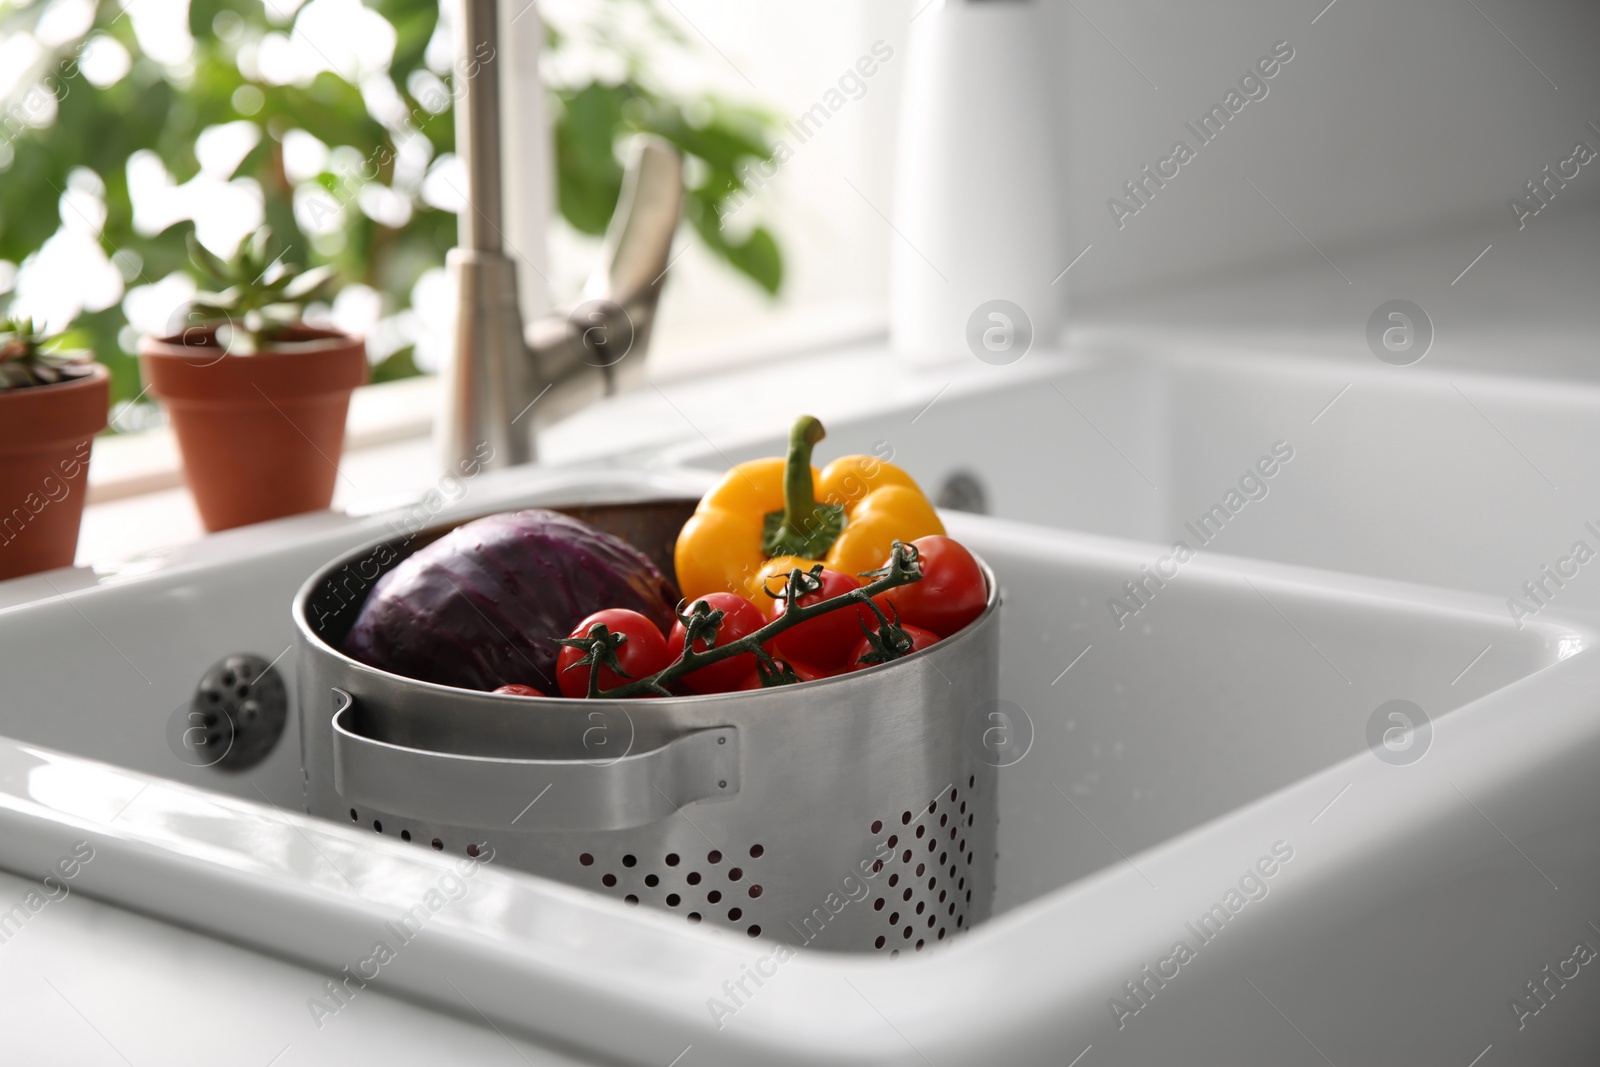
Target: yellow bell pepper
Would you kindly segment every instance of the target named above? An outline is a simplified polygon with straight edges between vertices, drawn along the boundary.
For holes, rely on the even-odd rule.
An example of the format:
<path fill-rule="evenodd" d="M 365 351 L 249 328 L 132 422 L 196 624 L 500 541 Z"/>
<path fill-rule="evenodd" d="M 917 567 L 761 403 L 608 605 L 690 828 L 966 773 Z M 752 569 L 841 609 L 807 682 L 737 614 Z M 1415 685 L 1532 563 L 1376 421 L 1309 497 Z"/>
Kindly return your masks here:
<path fill-rule="evenodd" d="M 868 455 L 844 456 L 819 472 L 809 463 L 813 447 L 826 435 L 821 422 L 803 415 L 792 428 L 787 456 L 766 458 L 736 465 L 706 494 L 680 533 L 674 552 L 679 588 L 688 600 L 716 591 L 736 592 L 769 611 L 775 600 L 762 592 L 769 579 L 820 563 L 830 569 L 854 575 L 880 567 L 889 556 L 892 543 L 945 532 L 941 521 L 912 478 L 898 467 Z M 768 589 L 779 592 L 782 583 L 773 580 Z"/>

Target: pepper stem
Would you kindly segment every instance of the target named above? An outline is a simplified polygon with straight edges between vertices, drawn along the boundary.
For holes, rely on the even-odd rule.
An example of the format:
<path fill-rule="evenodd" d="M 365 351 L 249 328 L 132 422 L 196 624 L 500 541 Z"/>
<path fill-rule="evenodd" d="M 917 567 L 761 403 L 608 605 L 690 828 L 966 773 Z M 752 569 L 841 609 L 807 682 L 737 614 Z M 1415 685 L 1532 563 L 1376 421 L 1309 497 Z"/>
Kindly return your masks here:
<path fill-rule="evenodd" d="M 827 435 L 822 423 L 812 415 L 802 415 L 792 425 L 784 470 L 784 509 L 766 516 L 762 548 L 768 556 L 793 555 L 809 558 L 821 558 L 837 539 L 844 526 L 843 508 L 838 505 L 820 503 L 816 500 L 811 469 L 811 458 L 813 447 Z"/>
<path fill-rule="evenodd" d="M 809 415 L 801 415 L 791 429 L 784 473 L 784 527 L 789 536 L 804 537 L 806 533 L 803 523 L 814 514 L 816 506 L 811 465 L 813 447 L 826 437 L 826 431 L 820 421 Z"/>

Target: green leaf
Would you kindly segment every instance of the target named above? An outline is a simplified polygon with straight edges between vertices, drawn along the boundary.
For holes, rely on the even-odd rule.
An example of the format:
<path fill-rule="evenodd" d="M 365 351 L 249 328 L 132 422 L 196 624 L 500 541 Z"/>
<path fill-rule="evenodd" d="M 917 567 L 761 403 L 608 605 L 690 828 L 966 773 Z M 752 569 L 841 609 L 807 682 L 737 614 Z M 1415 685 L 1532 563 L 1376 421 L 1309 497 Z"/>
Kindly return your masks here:
<path fill-rule="evenodd" d="M 189 255 L 196 269 L 209 279 L 226 284 L 232 273 L 228 265 L 200 242 L 194 230 L 190 229 L 186 235 L 186 241 Z"/>

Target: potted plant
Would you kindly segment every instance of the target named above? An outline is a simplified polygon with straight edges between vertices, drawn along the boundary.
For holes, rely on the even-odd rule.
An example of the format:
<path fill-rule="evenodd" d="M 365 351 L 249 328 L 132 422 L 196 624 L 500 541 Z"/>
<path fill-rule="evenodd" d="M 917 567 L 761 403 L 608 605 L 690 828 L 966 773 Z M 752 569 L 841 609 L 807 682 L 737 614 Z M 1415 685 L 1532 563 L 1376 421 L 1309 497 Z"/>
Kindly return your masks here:
<path fill-rule="evenodd" d="M 306 325 L 300 317 L 304 304 L 323 295 L 333 278 L 330 266 L 304 271 L 272 256 L 270 229 L 262 226 L 227 263 L 189 237 L 191 260 L 212 291 L 201 291 L 187 313 L 192 326 L 168 337 L 143 339 L 139 353 L 143 378 L 167 411 L 178 440 L 186 478 L 206 528 L 213 531 L 328 507 L 332 498 L 351 392 L 366 380 L 368 367 L 363 340 L 337 330 Z"/>
<path fill-rule="evenodd" d="M 93 437 L 106 428 L 106 407 L 110 392 L 110 374 L 86 352 L 51 350 L 55 340 L 36 332 L 32 320 L 0 320 L 0 579 L 71 565 L 78 549 L 78 523 L 82 518 Z"/>
<path fill-rule="evenodd" d="M 92 361 L 88 352 L 50 351 L 54 339 L 39 334 L 31 320 L 0 320 L 0 579 L 72 565 L 75 556 L 93 437 L 107 425 L 109 377 L 105 367 Z"/>

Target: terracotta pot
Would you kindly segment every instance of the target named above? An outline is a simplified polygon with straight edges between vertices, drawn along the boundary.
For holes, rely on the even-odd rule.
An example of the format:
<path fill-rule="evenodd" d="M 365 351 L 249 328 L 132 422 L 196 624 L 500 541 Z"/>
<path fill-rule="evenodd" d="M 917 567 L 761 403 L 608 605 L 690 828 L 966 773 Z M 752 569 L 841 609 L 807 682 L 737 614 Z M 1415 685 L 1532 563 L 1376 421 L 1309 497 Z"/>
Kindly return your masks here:
<path fill-rule="evenodd" d="M 93 437 L 107 425 L 109 377 L 106 367 L 96 364 L 89 376 L 57 384 L 0 390 L 0 579 L 73 565 L 87 486 L 86 479 Z"/>
<path fill-rule="evenodd" d="M 139 358 L 145 380 L 166 409 L 177 436 L 187 480 L 207 530 L 215 531 L 328 507 L 333 496 L 350 394 L 367 379 L 368 367 L 363 340 L 337 331 L 300 326 L 274 348 L 248 356 L 226 355 L 209 331 L 190 331 L 181 337 L 143 340 Z"/>

